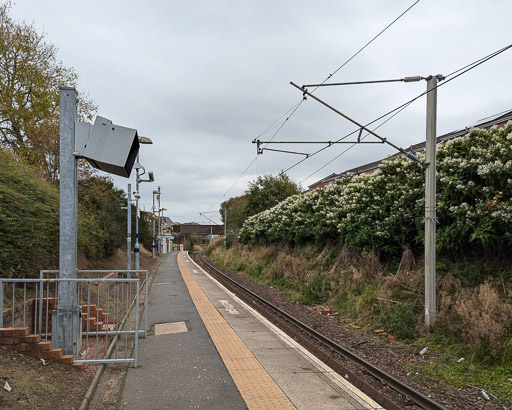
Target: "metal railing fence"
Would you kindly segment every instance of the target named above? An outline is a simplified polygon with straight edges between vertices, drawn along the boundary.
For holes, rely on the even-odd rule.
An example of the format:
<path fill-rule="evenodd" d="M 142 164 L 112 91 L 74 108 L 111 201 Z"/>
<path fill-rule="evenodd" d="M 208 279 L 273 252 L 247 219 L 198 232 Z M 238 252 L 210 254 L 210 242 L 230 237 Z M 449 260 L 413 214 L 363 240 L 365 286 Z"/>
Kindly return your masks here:
<path fill-rule="evenodd" d="M 120 270 L 89 270 L 77 271 L 77 279 L 61 279 L 53 276 L 58 276 L 58 271 L 41 271 L 39 279 L 0 279 L 0 306 L 11 307 L 0 315 L 0 327 L 27 327 L 35 334 L 40 334 L 43 340 L 51 339 L 59 325 L 59 316 L 68 325 L 73 322 L 73 314 L 80 319 L 76 325 L 78 332 L 77 340 L 78 346 L 75 362 L 96 363 L 132 363 L 137 367 L 138 351 L 138 337 L 147 337 L 148 325 L 148 301 L 147 270 L 134 271 Z M 66 286 L 71 290 L 66 293 L 69 300 L 59 302 L 59 290 L 60 286 Z M 145 315 L 140 319 L 140 307 L 142 303 Z M 58 306 L 61 316 L 55 314 Z"/>
<path fill-rule="evenodd" d="M 115 275 L 123 277 L 127 279 L 140 279 L 139 289 L 144 288 L 144 316 L 143 331 L 144 338 L 147 337 L 148 327 L 148 311 L 147 307 L 148 295 L 148 288 L 147 284 L 148 276 L 148 270 L 77 270 L 77 278 L 85 278 L 100 277 L 101 274 L 106 278 L 111 275 Z M 59 270 L 40 270 L 40 278 L 43 279 L 53 276 L 57 278 L 59 274 Z M 79 285 L 77 291 L 77 298 L 79 305 L 83 298 L 84 292 L 83 287 Z M 134 291 L 130 286 L 128 293 L 129 295 L 133 295 Z M 142 334 L 142 329 L 138 331 Z M 101 295 L 97 295 L 100 297 L 101 303 Z"/>

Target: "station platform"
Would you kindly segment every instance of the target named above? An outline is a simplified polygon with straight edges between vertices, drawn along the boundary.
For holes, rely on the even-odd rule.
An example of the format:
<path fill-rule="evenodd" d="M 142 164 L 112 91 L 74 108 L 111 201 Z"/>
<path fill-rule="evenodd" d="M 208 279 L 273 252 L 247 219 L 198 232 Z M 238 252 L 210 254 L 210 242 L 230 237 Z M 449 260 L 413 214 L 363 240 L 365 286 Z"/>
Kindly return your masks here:
<path fill-rule="evenodd" d="M 150 336 L 139 341 L 139 368 L 128 370 L 119 408 L 124 409 L 247 409 L 381 409 L 382 407 L 357 389 L 239 299 L 212 278 L 184 252 L 173 252 L 166 257 L 160 265 L 150 290 L 149 306 Z"/>

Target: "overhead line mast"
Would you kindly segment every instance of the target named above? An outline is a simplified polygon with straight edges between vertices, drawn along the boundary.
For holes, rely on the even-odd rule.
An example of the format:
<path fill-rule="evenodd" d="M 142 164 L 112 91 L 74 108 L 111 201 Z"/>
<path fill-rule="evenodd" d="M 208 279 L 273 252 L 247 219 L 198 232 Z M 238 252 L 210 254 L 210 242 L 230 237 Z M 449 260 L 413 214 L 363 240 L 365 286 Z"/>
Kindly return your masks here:
<path fill-rule="evenodd" d="M 436 225 L 437 221 L 436 212 L 436 128 L 437 106 L 437 94 L 438 82 L 446 79 L 441 75 L 433 75 L 426 77 L 417 76 L 413 77 L 406 77 L 402 79 L 367 81 L 343 83 L 305 85 L 301 87 L 293 82 L 289 83 L 303 92 L 304 100 L 309 96 L 336 113 L 359 127 L 359 135 L 356 141 L 350 141 L 354 144 L 369 142 L 361 141 L 361 135 L 363 130 L 380 140 L 376 143 L 386 143 L 412 160 L 421 164 L 425 169 L 425 216 L 424 220 L 425 226 L 425 323 L 428 328 L 434 328 L 436 313 Z M 426 161 L 421 161 L 412 151 L 408 152 L 348 116 L 314 95 L 308 91 L 307 87 L 318 87 L 323 86 L 367 84 L 390 82 L 415 82 L 421 80 L 427 80 L 427 91 L 422 95 L 427 94 Z M 313 143 L 318 143 L 331 145 L 339 143 L 348 143 L 343 140 L 349 136 L 345 136 L 336 141 L 273 141 L 263 142 L 259 140 L 252 141 L 257 144 L 258 155 L 265 150 L 272 150 L 267 148 L 260 148 L 261 143 L 300 143 L 304 144 Z M 293 151 L 280 151 L 295 154 L 301 154 Z M 307 159 L 310 154 L 303 154 Z"/>

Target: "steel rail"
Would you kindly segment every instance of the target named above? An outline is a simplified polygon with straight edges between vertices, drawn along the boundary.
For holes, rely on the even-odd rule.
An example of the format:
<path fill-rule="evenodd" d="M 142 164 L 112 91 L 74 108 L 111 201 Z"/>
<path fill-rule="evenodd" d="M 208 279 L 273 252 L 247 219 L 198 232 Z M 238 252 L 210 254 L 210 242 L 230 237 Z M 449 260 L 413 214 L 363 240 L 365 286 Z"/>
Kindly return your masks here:
<path fill-rule="evenodd" d="M 315 338 L 336 353 L 353 362 L 359 365 L 369 374 L 381 382 L 384 386 L 388 386 L 405 397 L 407 400 L 411 400 L 417 405 L 425 409 L 446 410 L 442 406 L 416 390 L 400 381 L 394 377 L 373 365 L 349 350 L 323 335 L 253 292 L 226 275 L 214 266 L 204 259 L 203 254 L 199 253 L 200 260 L 225 280 L 261 303 L 299 328 Z M 400 409 L 400 407 L 375 388 L 347 369 L 340 363 L 329 357 L 323 352 L 319 358 L 327 364 L 336 369 L 334 370 L 342 369 L 344 374 L 349 374 L 349 380 L 353 381 L 355 385 L 386 408 L 395 409 Z M 304 340 L 310 349 L 320 350 L 309 341 Z M 296 333 L 292 329 L 288 328 L 291 332 Z"/>

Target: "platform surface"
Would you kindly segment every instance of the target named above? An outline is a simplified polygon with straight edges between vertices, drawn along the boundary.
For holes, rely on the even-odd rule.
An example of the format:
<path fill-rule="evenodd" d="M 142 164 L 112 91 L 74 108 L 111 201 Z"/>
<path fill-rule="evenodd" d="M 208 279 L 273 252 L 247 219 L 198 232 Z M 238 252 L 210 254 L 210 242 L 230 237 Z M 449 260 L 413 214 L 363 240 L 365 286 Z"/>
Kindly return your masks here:
<path fill-rule="evenodd" d="M 358 390 L 252 309 L 216 282 L 184 252 L 172 252 L 160 265 L 150 292 L 149 315 L 152 331 L 149 337 L 139 341 L 139 362 L 143 367 L 128 372 L 120 407 L 124 409 L 150 408 L 155 409 L 183 409 L 196 408 L 219 409 L 381 409 L 379 405 Z"/>
<path fill-rule="evenodd" d="M 120 404 L 121 409 L 199 409 L 203 408 L 216 409 L 242 409 L 246 408 L 243 400 L 219 355 L 192 301 L 178 268 L 177 252 L 170 254 L 162 261 L 150 290 L 148 314 L 152 331 L 147 338 L 139 340 L 139 368 L 129 368 Z M 155 325 L 184 322 L 187 332 L 154 334 Z"/>

